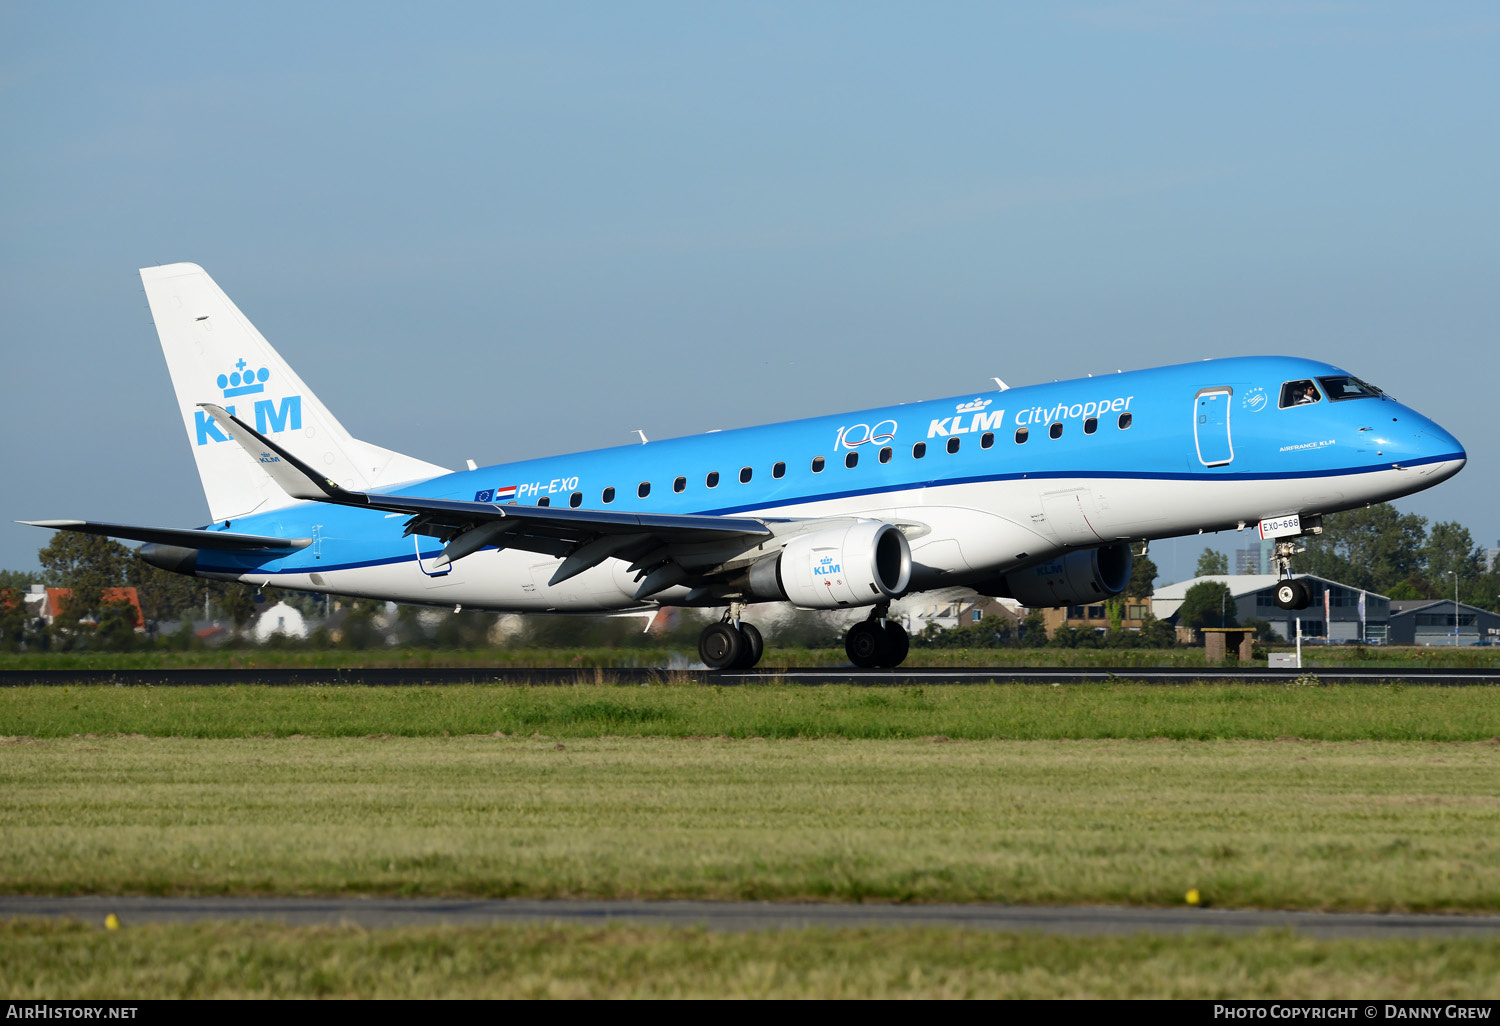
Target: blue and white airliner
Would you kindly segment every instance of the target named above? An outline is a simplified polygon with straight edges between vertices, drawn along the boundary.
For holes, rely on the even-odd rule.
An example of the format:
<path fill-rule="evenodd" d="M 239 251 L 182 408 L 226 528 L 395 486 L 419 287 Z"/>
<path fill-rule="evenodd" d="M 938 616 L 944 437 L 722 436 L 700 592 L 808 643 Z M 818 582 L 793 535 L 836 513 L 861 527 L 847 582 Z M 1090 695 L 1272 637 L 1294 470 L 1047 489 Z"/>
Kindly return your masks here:
<path fill-rule="evenodd" d="M 199 577 L 425 604 L 525 612 L 591 612 L 688 606 L 726 609 L 700 636 L 700 656 L 710 669 L 752 667 L 763 652 L 761 636 L 741 615 L 748 604 L 783 602 L 807 609 L 869 609 L 845 636 L 849 657 L 858 666 L 895 666 L 907 655 L 908 636 L 888 614 L 892 601 L 920 591 L 960 587 L 1034 607 L 1101 601 L 1122 592 L 1130 578 L 1132 542 L 1252 525 L 1275 544 L 1279 605 L 1300 609 L 1311 592 L 1290 573 L 1296 537 L 1319 531 L 1319 515 L 1396 498 L 1433 486 L 1464 467 L 1466 451 L 1443 427 L 1345 370 L 1309 358 L 1253 356 L 1189 363 L 981 393 L 492 466 L 453 471 L 353 438 L 201 267 L 184 262 L 140 271 L 214 522 L 196 530 L 68 520 L 27 523 L 143 542 L 142 557 L 158 567 Z"/>

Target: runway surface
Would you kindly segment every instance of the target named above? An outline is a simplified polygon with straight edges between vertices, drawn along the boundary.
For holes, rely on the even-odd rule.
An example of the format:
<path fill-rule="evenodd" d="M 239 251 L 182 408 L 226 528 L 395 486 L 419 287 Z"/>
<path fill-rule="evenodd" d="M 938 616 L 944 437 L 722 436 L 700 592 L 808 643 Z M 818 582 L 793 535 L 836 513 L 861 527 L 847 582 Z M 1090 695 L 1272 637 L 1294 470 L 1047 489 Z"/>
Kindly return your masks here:
<path fill-rule="evenodd" d="M 1047 907 L 992 905 L 907 905 L 670 901 L 592 901 L 341 898 L 224 898 L 90 897 L 0 897 L 0 917 L 64 917 L 101 924 L 107 914 L 116 913 L 124 927 L 149 922 L 268 920 L 294 925 L 351 924 L 367 928 L 405 926 L 563 923 L 599 927 L 610 923 L 704 928 L 726 932 L 814 927 L 937 927 L 1081 935 L 1154 933 L 1167 934 L 1201 931 L 1241 933 L 1267 929 L 1286 929 L 1315 938 L 1448 937 L 1492 937 L 1500 934 L 1500 916 L 1335 913 L 1181 908 Z"/>
<path fill-rule="evenodd" d="M 400 686 L 490 683 L 561 685 L 610 682 L 628 684 L 705 682 L 723 685 L 785 683 L 812 686 L 838 684 L 869 686 L 965 684 L 995 682 L 1040 684 L 1124 681 L 1165 685 L 1202 681 L 1286 684 L 1308 674 L 1328 684 L 1381 684 L 1393 682 L 1425 686 L 1500 685 L 1500 668 L 1476 670 L 1307 668 L 1303 670 L 1259 667 L 1220 669 L 1091 668 L 971 668 L 864 670 L 852 668 L 820 668 L 716 673 L 701 669 L 625 668 L 618 669 L 438 668 L 353 668 L 307 669 L 2 670 L 0 686 L 56 686 L 82 684 L 128 686 L 190 686 L 340 684 L 362 686 Z"/>

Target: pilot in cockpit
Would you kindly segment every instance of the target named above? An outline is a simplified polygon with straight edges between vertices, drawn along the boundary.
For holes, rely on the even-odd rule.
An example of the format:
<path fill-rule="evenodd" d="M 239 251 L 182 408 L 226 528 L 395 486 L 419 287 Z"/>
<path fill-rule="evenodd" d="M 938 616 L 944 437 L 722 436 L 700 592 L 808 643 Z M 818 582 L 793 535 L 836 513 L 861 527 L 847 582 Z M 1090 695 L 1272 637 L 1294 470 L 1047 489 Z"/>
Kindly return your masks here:
<path fill-rule="evenodd" d="M 1283 388 L 1281 408 L 1297 405 L 1306 405 L 1316 403 L 1322 398 L 1313 381 L 1306 379 L 1286 383 Z"/>

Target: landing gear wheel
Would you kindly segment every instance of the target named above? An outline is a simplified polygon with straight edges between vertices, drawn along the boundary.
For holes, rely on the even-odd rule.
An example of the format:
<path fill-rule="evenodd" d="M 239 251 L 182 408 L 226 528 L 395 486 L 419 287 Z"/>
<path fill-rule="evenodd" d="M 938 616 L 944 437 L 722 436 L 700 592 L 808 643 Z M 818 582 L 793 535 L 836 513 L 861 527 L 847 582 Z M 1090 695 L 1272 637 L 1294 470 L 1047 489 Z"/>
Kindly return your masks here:
<path fill-rule="evenodd" d="M 905 629 L 900 624 L 888 619 L 885 623 L 885 631 L 887 651 L 887 658 L 883 666 L 894 667 L 901 665 L 907 656 L 910 646 L 910 639 Z"/>
<path fill-rule="evenodd" d="M 707 668 L 714 671 L 732 668 L 742 656 L 747 645 L 744 636 L 732 624 L 721 622 L 708 625 L 701 633 L 698 646 L 700 657 Z"/>
<path fill-rule="evenodd" d="M 1299 581 L 1291 579 L 1283 579 L 1277 583 L 1274 592 L 1274 601 L 1279 608 L 1286 610 L 1302 608 L 1298 603 L 1303 597 L 1303 589 Z"/>
<path fill-rule="evenodd" d="M 890 654 L 890 642 L 885 630 L 878 621 L 862 621 L 853 625 L 846 634 L 845 644 L 847 656 L 856 667 L 871 668 L 886 665 Z"/>
<path fill-rule="evenodd" d="M 733 664 L 732 669 L 747 670 L 754 667 L 759 661 L 763 653 L 764 644 L 762 636 L 756 627 L 749 623 L 741 621 L 738 628 L 743 643 L 740 657 Z"/>
<path fill-rule="evenodd" d="M 1278 582 L 1274 592 L 1274 601 L 1279 608 L 1286 610 L 1299 610 L 1308 608 L 1312 600 L 1312 589 L 1304 580 L 1287 578 Z"/>

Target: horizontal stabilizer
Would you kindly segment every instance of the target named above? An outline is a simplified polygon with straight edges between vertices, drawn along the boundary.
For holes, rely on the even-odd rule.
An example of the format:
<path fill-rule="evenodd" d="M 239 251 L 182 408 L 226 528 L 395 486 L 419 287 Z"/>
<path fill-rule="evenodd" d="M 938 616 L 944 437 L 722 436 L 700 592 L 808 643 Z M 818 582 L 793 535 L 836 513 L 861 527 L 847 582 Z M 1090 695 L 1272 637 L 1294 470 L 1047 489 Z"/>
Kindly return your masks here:
<path fill-rule="evenodd" d="M 311 538 L 288 538 L 208 530 L 160 528 L 75 520 L 19 521 L 19 523 L 56 530 L 67 530 L 121 539 L 174 546 L 185 548 L 241 551 L 254 550 L 294 550 L 304 548 L 311 543 Z"/>

